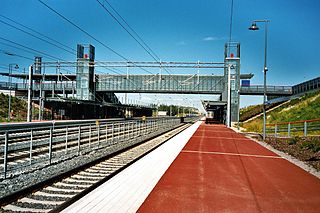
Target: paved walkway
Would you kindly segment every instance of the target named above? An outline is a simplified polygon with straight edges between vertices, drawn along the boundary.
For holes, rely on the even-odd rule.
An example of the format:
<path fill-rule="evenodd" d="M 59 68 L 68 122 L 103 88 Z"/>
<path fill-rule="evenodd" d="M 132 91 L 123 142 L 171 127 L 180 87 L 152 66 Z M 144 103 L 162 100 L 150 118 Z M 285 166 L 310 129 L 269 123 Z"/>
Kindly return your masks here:
<path fill-rule="evenodd" d="M 308 173 L 253 141 L 221 125 L 208 125 L 202 124 L 195 133 L 149 195 L 138 212 L 180 212 L 320 212 L 320 179 Z"/>
<path fill-rule="evenodd" d="M 163 175 L 181 151 L 191 137 L 196 131 L 201 123 L 202 122 L 198 122 L 193 125 L 178 135 L 174 137 L 158 148 L 130 166 L 99 187 L 88 194 L 64 210 L 63 212 L 72 212 L 76 213 L 87 212 L 99 212 L 103 213 L 108 212 L 117 213 L 132 212 L 136 212 L 141 205 Z"/>

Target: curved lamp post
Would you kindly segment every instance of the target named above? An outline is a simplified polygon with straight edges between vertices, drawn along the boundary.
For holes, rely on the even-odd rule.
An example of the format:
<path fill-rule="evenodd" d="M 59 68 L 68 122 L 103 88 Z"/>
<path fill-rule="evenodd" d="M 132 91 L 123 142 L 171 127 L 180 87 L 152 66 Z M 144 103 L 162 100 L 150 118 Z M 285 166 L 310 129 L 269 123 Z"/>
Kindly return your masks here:
<path fill-rule="evenodd" d="M 254 20 L 249 28 L 249 30 L 255 31 L 260 29 L 259 28 L 257 25 L 257 22 L 263 22 L 265 26 L 265 38 L 264 57 L 264 70 L 263 68 L 264 76 L 264 88 L 263 105 L 263 140 L 265 140 L 266 136 L 266 89 L 267 91 L 266 82 L 266 74 L 268 70 L 267 65 L 267 48 L 268 38 L 267 40 L 268 32 L 268 23 L 271 21 L 269 20 Z"/>

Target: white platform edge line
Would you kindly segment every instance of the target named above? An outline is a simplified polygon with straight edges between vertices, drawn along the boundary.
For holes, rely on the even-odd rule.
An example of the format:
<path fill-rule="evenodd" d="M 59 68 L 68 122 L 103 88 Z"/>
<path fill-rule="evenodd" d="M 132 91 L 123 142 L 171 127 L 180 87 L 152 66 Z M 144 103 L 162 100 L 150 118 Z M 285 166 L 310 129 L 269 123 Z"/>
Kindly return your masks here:
<path fill-rule="evenodd" d="M 284 159 L 284 158 L 280 156 L 276 156 L 260 155 L 248 154 L 234 153 L 218 152 L 203 151 L 189 150 L 183 150 L 180 152 L 185 153 L 192 153 L 205 154 L 222 155 L 237 156 L 250 157 L 265 158 L 280 159 Z"/>

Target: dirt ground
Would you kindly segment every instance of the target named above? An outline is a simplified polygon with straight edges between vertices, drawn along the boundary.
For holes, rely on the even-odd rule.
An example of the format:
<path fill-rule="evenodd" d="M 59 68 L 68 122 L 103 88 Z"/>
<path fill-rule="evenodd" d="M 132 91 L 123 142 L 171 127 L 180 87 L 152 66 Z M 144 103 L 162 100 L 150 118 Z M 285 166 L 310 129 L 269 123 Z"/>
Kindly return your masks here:
<path fill-rule="evenodd" d="M 320 137 L 303 137 L 283 138 L 267 137 L 266 141 L 264 141 L 273 147 L 278 150 L 286 153 L 300 160 L 313 167 L 318 171 L 320 171 Z"/>

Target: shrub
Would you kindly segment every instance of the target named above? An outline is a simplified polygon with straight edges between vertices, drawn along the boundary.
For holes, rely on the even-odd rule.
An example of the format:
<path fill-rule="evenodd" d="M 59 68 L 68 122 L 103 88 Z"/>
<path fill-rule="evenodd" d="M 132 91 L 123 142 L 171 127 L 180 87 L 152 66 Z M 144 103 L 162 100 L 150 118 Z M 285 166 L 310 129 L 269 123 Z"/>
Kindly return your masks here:
<path fill-rule="evenodd" d="M 298 137 L 293 137 L 291 138 L 290 138 L 288 142 L 289 144 L 290 145 L 294 145 L 298 143 L 296 142 L 298 142 L 300 138 Z"/>
<path fill-rule="evenodd" d="M 319 152 L 320 150 L 320 140 L 316 138 L 311 138 L 310 141 L 303 141 L 301 145 L 300 144 L 300 148 L 305 149 L 306 149 L 310 150 L 314 152 Z"/>

